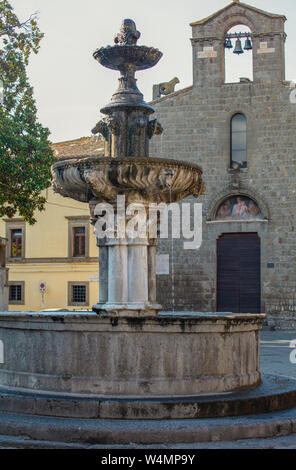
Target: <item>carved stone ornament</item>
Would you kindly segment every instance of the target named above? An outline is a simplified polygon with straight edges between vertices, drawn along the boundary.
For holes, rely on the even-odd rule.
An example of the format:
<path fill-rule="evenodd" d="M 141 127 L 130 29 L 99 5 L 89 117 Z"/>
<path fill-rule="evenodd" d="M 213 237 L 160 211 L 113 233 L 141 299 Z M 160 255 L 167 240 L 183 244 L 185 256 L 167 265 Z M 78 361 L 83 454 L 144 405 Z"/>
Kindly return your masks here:
<path fill-rule="evenodd" d="M 154 120 L 150 120 L 148 126 L 148 135 L 149 139 L 153 137 L 155 135 L 159 135 L 163 133 L 163 129 L 160 123 L 155 119 Z"/>
<path fill-rule="evenodd" d="M 122 123 L 119 117 L 107 117 L 106 120 L 107 125 L 110 132 L 114 135 L 119 135 L 122 127 Z"/>
<path fill-rule="evenodd" d="M 175 90 L 175 85 L 179 83 L 179 79 L 175 76 L 173 79 L 168 82 L 164 82 L 157 84 L 153 85 L 153 100 L 157 99 L 161 97 L 161 95 L 168 95 L 174 92 Z"/>
<path fill-rule="evenodd" d="M 100 120 L 91 131 L 94 135 L 99 133 L 100 134 L 104 137 L 104 139 L 108 141 L 109 135 L 109 131 L 107 123 L 106 124 L 105 120 Z"/>
<path fill-rule="evenodd" d="M 142 34 L 138 30 L 137 32 L 136 26 L 134 21 L 130 19 L 125 19 L 122 24 L 120 31 L 116 36 L 114 40 L 115 44 L 131 45 L 135 45 Z"/>

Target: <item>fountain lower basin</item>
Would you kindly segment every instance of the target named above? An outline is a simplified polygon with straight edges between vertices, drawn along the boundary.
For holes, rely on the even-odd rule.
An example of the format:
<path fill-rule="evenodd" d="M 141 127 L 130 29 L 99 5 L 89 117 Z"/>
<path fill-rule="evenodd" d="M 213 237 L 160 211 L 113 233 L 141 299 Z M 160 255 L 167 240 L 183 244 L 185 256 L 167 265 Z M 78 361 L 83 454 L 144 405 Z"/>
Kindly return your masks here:
<path fill-rule="evenodd" d="M 88 313 L 61 312 L 52 314 L 39 312 L 25 313 L 0 313 L 0 338 L 4 346 L 4 363 L 0 365 L 0 386 L 22 388 L 37 391 L 109 396 L 170 396 L 218 393 L 255 387 L 262 383 L 259 360 L 259 333 L 265 314 L 208 314 L 188 313 L 171 315 L 163 313 L 156 316 L 136 317 L 121 317 Z"/>

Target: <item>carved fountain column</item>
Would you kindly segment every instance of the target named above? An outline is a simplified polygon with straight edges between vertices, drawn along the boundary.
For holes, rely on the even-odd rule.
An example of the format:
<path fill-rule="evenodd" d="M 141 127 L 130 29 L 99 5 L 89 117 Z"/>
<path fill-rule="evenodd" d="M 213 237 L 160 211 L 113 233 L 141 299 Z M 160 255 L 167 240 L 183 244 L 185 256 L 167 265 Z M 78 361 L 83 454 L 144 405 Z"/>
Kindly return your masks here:
<path fill-rule="evenodd" d="M 102 239 L 97 228 L 99 217 L 95 223 L 95 232 L 100 252 L 99 259 L 99 275 L 100 289 L 99 302 L 92 307 L 98 313 L 107 313 L 123 316 L 148 315 L 155 315 L 162 307 L 156 303 L 156 238 L 149 238 L 149 228 L 148 209 L 140 203 L 133 202 L 131 206 L 134 212 L 142 213 L 142 222 L 139 235 L 135 237 L 124 228 L 124 234 L 118 227 L 122 222 L 122 207 L 119 216 L 116 206 L 114 211 L 115 229 Z M 128 227 L 131 217 L 127 216 L 124 221 L 124 226 Z M 95 210 L 93 219 L 96 220 Z M 118 218 L 121 218 L 118 225 Z"/>

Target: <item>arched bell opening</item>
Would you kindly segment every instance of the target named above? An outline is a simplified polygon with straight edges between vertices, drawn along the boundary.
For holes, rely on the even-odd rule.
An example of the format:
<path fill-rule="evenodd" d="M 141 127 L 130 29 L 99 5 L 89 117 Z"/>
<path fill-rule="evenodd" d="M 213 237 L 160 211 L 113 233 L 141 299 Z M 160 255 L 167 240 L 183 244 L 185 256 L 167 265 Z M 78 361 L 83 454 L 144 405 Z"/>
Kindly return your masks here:
<path fill-rule="evenodd" d="M 241 23 L 230 28 L 225 35 L 224 41 L 225 75 L 225 83 L 248 82 L 253 82 L 253 50 L 252 33 L 249 27 Z"/>

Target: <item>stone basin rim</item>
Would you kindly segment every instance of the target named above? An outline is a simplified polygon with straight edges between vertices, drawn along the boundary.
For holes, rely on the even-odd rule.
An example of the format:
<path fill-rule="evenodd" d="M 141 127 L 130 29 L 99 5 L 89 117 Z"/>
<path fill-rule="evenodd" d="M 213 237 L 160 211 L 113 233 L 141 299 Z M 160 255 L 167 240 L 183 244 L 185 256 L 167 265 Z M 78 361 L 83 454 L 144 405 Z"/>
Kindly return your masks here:
<path fill-rule="evenodd" d="M 152 157 L 141 158 L 143 157 L 131 157 L 121 158 L 113 157 L 81 155 L 77 157 L 64 157 L 60 158 L 58 162 L 55 162 L 52 166 L 53 170 L 58 168 L 63 167 L 68 164 L 70 166 L 77 166 L 81 164 L 86 164 L 90 163 L 94 164 L 113 165 L 115 166 L 119 164 L 141 164 L 150 166 L 155 165 L 166 167 L 182 167 L 186 168 L 190 170 L 197 171 L 202 175 L 203 171 L 201 167 L 194 163 L 188 162 L 181 160 L 177 160 L 165 158 Z"/>
<path fill-rule="evenodd" d="M 154 316 L 149 315 L 140 317 L 136 316 L 123 316 L 119 317 L 116 315 L 98 314 L 94 312 L 76 311 L 77 312 L 70 311 L 46 312 L 38 311 L 36 312 L 0 311 L 0 320 L 6 320 L 10 318 L 13 320 L 21 320 L 25 319 L 36 320 L 41 319 L 54 320 L 56 318 L 63 318 L 73 320 L 77 320 L 81 319 L 88 320 L 90 317 L 97 320 L 103 319 L 108 320 L 130 321 L 134 320 L 140 323 L 147 320 L 165 322 L 168 320 L 176 322 L 186 320 L 190 321 L 195 320 L 206 321 L 227 320 L 225 321 L 238 320 L 263 320 L 266 318 L 266 314 L 262 313 L 229 313 L 225 314 L 213 313 L 199 313 L 188 315 L 186 316 L 183 312 L 179 315 L 162 314 Z"/>

